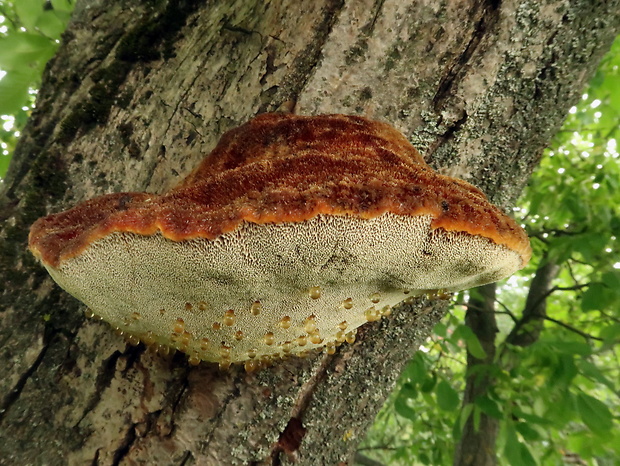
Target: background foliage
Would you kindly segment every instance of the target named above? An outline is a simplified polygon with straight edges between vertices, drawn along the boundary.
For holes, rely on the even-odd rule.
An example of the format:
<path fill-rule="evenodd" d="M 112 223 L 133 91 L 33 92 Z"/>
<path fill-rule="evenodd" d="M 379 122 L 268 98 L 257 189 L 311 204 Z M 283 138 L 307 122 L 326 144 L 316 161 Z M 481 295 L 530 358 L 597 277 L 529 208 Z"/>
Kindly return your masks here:
<path fill-rule="evenodd" d="M 604 59 L 578 105 L 572 108 L 562 129 L 556 136 L 520 200 L 517 213 L 532 239 L 533 259 L 527 268 L 498 287 L 496 310 L 499 332 L 496 339 L 497 353 L 492 365 L 475 368 L 492 375 L 494 383 L 490 390 L 471 404 L 461 406 L 467 370 L 466 347 L 475 357 L 484 358 L 484 353 L 473 332 L 463 324 L 468 292 L 459 296 L 447 319 L 437 325 L 424 350 L 417 353 L 402 375 L 390 400 L 384 407 L 360 449 L 363 454 L 391 464 L 452 465 L 455 444 L 468 417 L 474 415 L 474 425 L 483 413 L 500 421 L 497 450 L 501 465 L 565 464 L 616 465 L 620 454 L 620 348 L 620 249 L 617 244 L 620 233 L 620 163 L 617 144 L 620 134 L 620 39 L 616 41 Z M 521 317 L 532 278 L 538 269 L 551 261 L 560 267 L 553 286 L 545 296 L 547 315 L 542 333 L 533 344 L 523 347 L 511 345 L 505 341 Z"/>
<path fill-rule="evenodd" d="M 562 130 L 556 136 L 524 194 L 517 212 L 531 237 L 534 255 L 530 266 L 498 288 L 496 308 L 499 332 L 496 340 L 497 354 L 492 364 L 475 368 L 493 376 L 492 388 L 472 403 L 461 406 L 467 370 L 466 350 L 481 360 L 486 355 L 473 331 L 464 324 L 467 299 L 475 290 L 459 295 L 448 317 L 437 326 L 424 349 L 415 354 L 359 451 L 388 464 L 452 464 L 455 445 L 468 418 L 473 416 L 475 426 L 483 414 L 500 420 L 497 450 L 501 465 L 572 464 L 613 465 L 620 456 L 619 406 L 620 402 L 620 249 L 617 242 L 620 235 L 620 167 L 617 143 L 620 132 L 620 39 L 601 64 L 578 106 L 572 108 Z M 73 0 L 0 0 L 0 180 L 4 177 L 16 140 L 32 109 L 44 66 L 55 53 L 73 7 Z M 560 267 L 552 289 L 545 295 L 547 314 L 544 330 L 533 344 L 521 348 L 505 342 L 521 316 L 532 277 L 541 266 L 551 261 Z"/>
<path fill-rule="evenodd" d="M 24 125 L 35 103 L 36 90 L 39 85 L 44 67 L 58 47 L 61 34 L 65 30 L 75 0 L 0 0 L 0 180 L 4 177 L 20 130 Z"/>

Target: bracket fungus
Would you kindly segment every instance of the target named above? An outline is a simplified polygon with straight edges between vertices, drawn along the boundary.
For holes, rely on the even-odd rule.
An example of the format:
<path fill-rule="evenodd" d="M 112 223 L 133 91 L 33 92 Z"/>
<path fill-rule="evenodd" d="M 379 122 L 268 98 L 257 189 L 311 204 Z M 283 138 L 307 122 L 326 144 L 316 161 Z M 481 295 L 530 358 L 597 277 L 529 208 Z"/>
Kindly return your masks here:
<path fill-rule="evenodd" d="M 531 252 L 528 237 L 515 221 L 491 204 L 480 190 L 464 181 L 435 173 L 402 134 L 386 124 L 355 116 L 329 115 L 306 117 L 288 114 L 264 114 L 224 134 L 217 146 L 182 183 L 163 195 L 143 193 L 114 193 L 86 201 L 67 211 L 41 218 L 31 228 L 28 246 L 58 284 L 136 344 L 139 340 L 163 353 L 176 349 L 187 353 L 191 364 L 209 360 L 225 366 L 242 361 L 250 371 L 285 355 L 303 355 L 313 348 L 326 347 L 329 353 L 340 343 L 354 341 L 356 328 L 389 313 L 391 307 L 411 296 L 439 290 L 461 290 L 505 278 L 528 263 Z"/>

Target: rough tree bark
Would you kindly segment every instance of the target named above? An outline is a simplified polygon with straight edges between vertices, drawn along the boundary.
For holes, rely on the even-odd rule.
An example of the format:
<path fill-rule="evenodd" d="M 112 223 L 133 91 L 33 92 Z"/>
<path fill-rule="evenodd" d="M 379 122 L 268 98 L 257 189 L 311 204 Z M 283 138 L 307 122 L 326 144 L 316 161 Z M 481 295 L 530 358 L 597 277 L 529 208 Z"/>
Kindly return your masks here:
<path fill-rule="evenodd" d="M 208 363 L 191 369 L 181 356 L 166 360 L 127 344 L 104 324 L 84 319 L 82 305 L 59 289 L 25 250 L 29 225 L 38 217 L 102 193 L 124 190 L 164 191 L 185 176 L 224 131 L 263 111 L 290 110 L 304 114 L 336 112 L 360 114 L 389 122 L 403 131 L 437 169 L 479 185 L 500 206 L 512 205 L 551 137 L 619 29 L 618 1 L 564 0 L 499 1 L 341 0 L 296 1 L 80 0 L 59 52 L 46 69 L 36 108 L 17 149 L 0 197 L 0 461 L 4 464 L 112 464 L 155 461 L 159 464 L 304 464 L 333 464 L 350 461 L 357 445 L 393 385 L 399 371 L 445 311 L 447 302 L 422 299 L 393 313 L 391 319 L 365 327 L 355 345 L 342 347 L 334 356 L 318 354 L 303 360 L 290 360 L 254 375 L 237 368 L 222 373 Z"/>
<path fill-rule="evenodd" d="M 482 360 L 467 352 L 467 359 L 468 374 L 466 378 L 466 386 L 463 399 L 463 406 L 475 402 L 478 397 L 487 395 L 495 381 L 489 372 L 484 371 L 484 366 L 493 364 L 496 353 L 495 339 L 498 329 L 495 314 L 496 284 L 490 284 L 477 288 L 477 293 L 472 293 L 467 304 L 466 323 L 478 338 L 486 355 Z M 482 412 L 477 426 L 474 420 L 474 416 L 470 415 L 463 427 L 463 431 L 456 447 L 454 466 L 493 466 L 498 463 L 495 447 L 499 424 L 498 420 Z M 483 370 L 473 370 L 482 366 Z"/>

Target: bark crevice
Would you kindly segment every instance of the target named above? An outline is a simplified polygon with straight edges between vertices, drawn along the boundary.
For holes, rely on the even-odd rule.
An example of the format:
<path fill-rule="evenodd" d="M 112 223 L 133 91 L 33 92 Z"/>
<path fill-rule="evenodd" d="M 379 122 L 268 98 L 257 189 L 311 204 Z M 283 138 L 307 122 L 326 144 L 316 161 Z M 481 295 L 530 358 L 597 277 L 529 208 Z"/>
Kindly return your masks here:
<path fill-rule="evenodd" d="M 30 379 L 37 370 L 46 355 L 48 349 L 48 345 L 44 345 L 31 365 L 20 376 L 17 381 L 4 397 L 0 406 L 0 426 L 11 407 L 19 398 L 21 393 L 29 379 Z"/>

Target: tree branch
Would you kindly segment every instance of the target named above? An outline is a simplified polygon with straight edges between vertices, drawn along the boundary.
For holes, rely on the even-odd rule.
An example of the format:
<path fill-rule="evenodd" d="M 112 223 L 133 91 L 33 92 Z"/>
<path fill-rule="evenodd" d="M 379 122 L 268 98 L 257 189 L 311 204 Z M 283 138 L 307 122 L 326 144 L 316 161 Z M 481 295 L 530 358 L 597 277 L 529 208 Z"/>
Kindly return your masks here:
<path fill-rule="evenodd" d="M 577 334 L 581 336 L 587 340 L 591 340 L 604 341 L 602 338 L 596 337 L 580 330 L 566 323 L 550 317 L 545 316 L 545 320 L 552 322 Z"/>
<path fill-rule="evenodd" d="M 542 264 L 538 269 L 531 283 L 522 317 L 513 328 L 506 339 L 507 343 L 518 346 L 528 346 L 537 340 L 543 327 L 543 322 L 546 317 L 546 299 L 553 291 L 551 284 L 559 272 L 561 267 L 547 257 L 543 257 Z"/>

